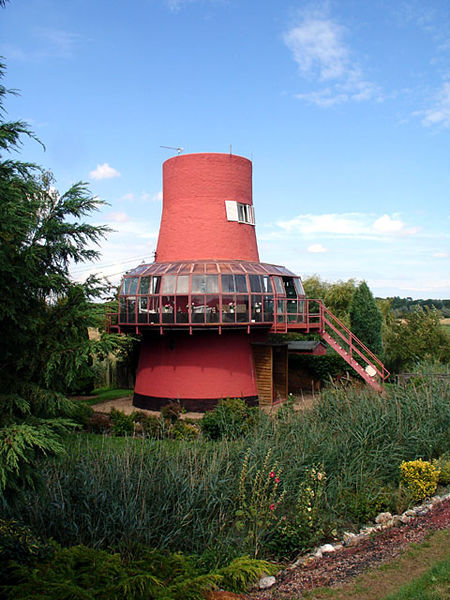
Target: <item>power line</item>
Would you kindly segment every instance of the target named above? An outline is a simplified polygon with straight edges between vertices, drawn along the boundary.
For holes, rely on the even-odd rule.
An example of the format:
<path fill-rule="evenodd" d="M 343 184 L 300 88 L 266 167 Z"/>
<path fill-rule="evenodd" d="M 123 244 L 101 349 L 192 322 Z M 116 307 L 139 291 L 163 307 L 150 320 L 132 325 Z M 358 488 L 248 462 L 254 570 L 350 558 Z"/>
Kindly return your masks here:
<path fill-rule="evenodd" d="M 90 270 L 94 267 L 105 268 L 111 267 L 117 264 L 126 264 L 138 260 L 142 257 L 142 254 L 125 260 L 118 260 L 112 263 L 108 264 L 100 263 L 102 262 L 96 263 L 91 263 L 92 267 L 85 267 L 81 269 L 77 269 L 71 272 L 73 275 L 82 274 L 82 273 Z"/>

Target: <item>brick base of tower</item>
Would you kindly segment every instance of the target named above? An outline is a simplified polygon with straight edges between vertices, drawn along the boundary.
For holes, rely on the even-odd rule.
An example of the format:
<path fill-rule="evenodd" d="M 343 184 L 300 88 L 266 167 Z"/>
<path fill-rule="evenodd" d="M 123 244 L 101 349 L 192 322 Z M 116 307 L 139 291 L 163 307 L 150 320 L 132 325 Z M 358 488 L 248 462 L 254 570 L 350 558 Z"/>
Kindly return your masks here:
<path fill-rule="evenodd" d="M 189 411 L 203 411 L 212 409 L 221 398 L 241 398 L 251 405 L 258 405 L 258 394 L 251 341 L 254 337 L 240 331 L 226 331 L 219 335 L 215 332 L 201 331 L 191 334 L 182 331 L 159 335 L 148 335 L 143 337 L 137 373 L 133 405 L 140 408 L 156 410 L 173 401 L 177 401 Z"/>

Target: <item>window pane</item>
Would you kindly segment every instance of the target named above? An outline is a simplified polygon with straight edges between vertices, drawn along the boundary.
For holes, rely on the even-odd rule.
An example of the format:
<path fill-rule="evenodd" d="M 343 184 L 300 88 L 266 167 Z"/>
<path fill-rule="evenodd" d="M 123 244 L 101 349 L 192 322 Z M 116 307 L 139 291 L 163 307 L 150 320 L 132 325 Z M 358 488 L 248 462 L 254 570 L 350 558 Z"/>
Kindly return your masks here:
<path fill-rule="evenodd" d="M 240 222 L 244 222 L 246 221 L 245 210 L 245 205 L 239 203 L 237 204 L 238 210 L 238 218 Z"/>
<path fill-rule="evenodd" d="M 176 291 L 177 294 L 188 294 L 189 292 L 189 275 L 179 275 L 178 277 Z"/>
<path fill-rule="evenodd" d="M 236 295 L 236 318 L 237 322 L 249 322 L 248 299 L 248 295 Z"/>
<path fill-rule="evenodd" d="M 141 323 L 147 323 L 148 300 L 148 298 L 146 297 L 141 297 L 139 298 L 138 299 L 138 322 Z"/>
<path fill-rule="evenodd" d="M 286 296 L 289 298 L 297 298 L 297 293 L 294 284 L 293 278 L 285 278 L 283 279 L 286 292 Z"/>
<path fill-rule="evenodd" d="M 162 296 L 162 319 L 163 323 L 174 323 L 174 296 Z"/>
<path fill-rule="evenodd" d="M 302 283 L 300 278 L 296 278 L 295 277 L 294 282 L 298 295 L 300 296 L 304 296 L 305 294 Z"/>
<path fill-rule="evenodd" d="M 273 296 L 264 296 L 264 321 L 267 322 L 271 322 L 273 321 L 274 311 L 274 305 Z"/>
<path fill-rule="evenodd" d="M 261 278 L 262 284 L 262 291 L 266 293 L 272 293 L 272 288 L 270 280 L 270 278 L 266 276 L 262 276 Z"/>
<path fill-rule="evenodd" d="M 159 294 L 160 290 L 161 278 L 160 276 L 154 276 L 151 278 L 150 293 L 155 294 Z"/>
<path fill-rule="evenodd" d="M 187 323 L 188 321 L 189 311 L 188 296 L 178 296 L 177 294 L 176 301 L 176 323 Z"/>
<path fill-rule="evenodd" d="M 239 292 L 243 293 L 247 292 L 247 285 L 246 276 L 244 275 L 235 275 L 235 280 L 236 292 Z"/>
<path fill-rule="evenodd" d="M 206 293 L 211 293 L 211 294 L 220 292 L 219 291 L 218 276 L 216 275 L 207 275 L 206 278 Z"/>
<path fill-rule="evenodd" d="M 234 275 L 230 275 L 226 274 L 221 276 L 222 278 L 222 292 L 223 294 L 228 293 L 233 293 L 235 290 L 234 279 Z"/>
<path fill-rule="evenodd" d="M 283 300 L 277 300 L 277 322 L 285 322 L 285 317 L 283 313 L 285 313 L 285 301 Z"/>
<path fill-rule="evenodd" d="M 134 277 L 130 278 L 130 283 L 129 288 L 127 292 L 128 294 L 132 295 L 136 294 L 137 290 L 137 287 L 139 279 L 138 277 Z"/>
<path fill-rule="evenodd" d="M 149 293 L 150 283 L 150 277 L 141 277 L 139 287 L 139 291 L 138 293 L 142 295 L 144 294 L 148 294 Z"/>
<path fill-rule="evenodd" d="M 262 291 L 261 286 L 260 276 L 258 275 L 249 275 L 250 284 L 250 288 L 252 292 L 260 292 Z"/>
<path fill-rule="evenodd" d="M 191 299 L 192 322 L 199 323 L 205 323 L 205 314 L 206 310 L 205 303 L 205 296 L 192 296 Z"/>
<path fill-rule="evenodd" d="M 285 291 L 283 283 L 281 277 L 274 276 L 273 278 L 274 286 L 275 284 L 275 289 L 277 294 L 285 294 Z"/>
<path fill-rule="evenodd" d="M 175 289 L 176 276 L 172 275 L 164 275 L 162 281 L 162 288 L 161 293 L 164 294 L 170 294 L 174 293 Z"/>
<path fill-rule="evenodd" d="M 127 322 L 127 318 L 126 299 L 124 298 L 120 298 L 119 301 L 119 321 L 123 323 Z"/>
<path fill-rule="evenodd" d="M 251 304 L 252 310 L 252 314 L 251 318 L 252 322 L 261 322 L 262 320 L 262 296 L 258 295 L 252 295 L 251 298 L 252 306 Z"/>
<path fill-rule="evenodd" d="M 234 296 L 228 295 L 230 296 L 222 296 L 222 322 L 235 322 L 235 300 Z"/>
<path fill-rule="evenodd" d="M 206 291 L 206 276 L 204 275 L 192 275 L 192 294 L 205 293 Z"/>
<path fill-rule="evenodd" d="M 126 289 L 128 284 L 128 280 L 126 279 L 125 278 L 122 282 L 119 294 L 122 295 L 126 294 Z"/>
<path fill-rule="evenodd" d="M 160 319 L 159 318 L 159 297 L 157 296 L 152 296 L 147 300 L 149 300 L 148 304 L 149 320 L 150 323 L 159 323 Z"/>
<path fill-rule="evenodd" d="M 128 313 L 127 322 L 131 323 L 135 323 L 136 321 L 136 316 L 135 312 L 136 308 L 136 299 L 134 298 L 128 298 L 127 301 L 127 309 Z"/>
<path fill-rule="evenodd" d="M 297 311 L 297 300 L 287 300 L 287 313 L 291 313 L 289 314 L 288 315 L 288 322 L 295 322 L 297 319 L 296 315 Z"/>
<path fill-rule="evenodd" d="M 207 296 L 206 299 L 207 308 L 206 313 L 206 321 L 215 323 L 219 321 L 219 296 L 217 295 L 215 296 Z"/>

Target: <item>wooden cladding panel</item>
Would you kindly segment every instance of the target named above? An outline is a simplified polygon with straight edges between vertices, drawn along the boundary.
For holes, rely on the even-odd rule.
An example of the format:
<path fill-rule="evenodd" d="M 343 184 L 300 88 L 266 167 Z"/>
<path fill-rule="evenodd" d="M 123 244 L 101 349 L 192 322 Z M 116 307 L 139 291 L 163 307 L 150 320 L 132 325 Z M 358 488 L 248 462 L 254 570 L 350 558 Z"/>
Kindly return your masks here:
<path fill-rule="evenodd" d="M 273 372 L 272 351 L 272 347 L 268 346 L 253 346 L 253 353 L 259 400 L 259 404 L 272 404 L 273 400 Z"/>
<path fill-rule="evenodd" d="M 287 347 L 275 347 L 273 350 L 273 400 L 284 400 L 287 398 L 288 390 L 288 356 Z"/>

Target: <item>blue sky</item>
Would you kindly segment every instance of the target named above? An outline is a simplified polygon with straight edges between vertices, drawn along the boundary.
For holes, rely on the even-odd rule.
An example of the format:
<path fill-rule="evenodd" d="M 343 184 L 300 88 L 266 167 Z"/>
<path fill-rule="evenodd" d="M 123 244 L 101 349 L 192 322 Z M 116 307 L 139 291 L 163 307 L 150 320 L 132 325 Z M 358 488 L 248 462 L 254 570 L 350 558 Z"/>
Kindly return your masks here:
<path fill-rule="evenodd" d="M 119 279 L 121 273 L 145 260 L 152 262 L 161 215 L 161 164 L 175 153 L 159 146 L 182 146 L 185 152 L 230 152 L 253 159 L 253 190 L 261 261 L 283 264 L 305 277 L 316 273 L 326 280 L 365 279 L 376 295 L 450 298 L 450 5 L 448 0 L 393 0 L 314 2 L 274 0 L 69 0 L 13 0 L 0 10 L 0 51 L 7 63 L 6 86 L 21 90 L 21 96 L 7 99 L 8 117 L 26 119 L 47 147 L 45 153 L 36 143 L 26 142 L 22 156 L 53 170 L 60 192 L 77 180 L 89 181 L 91 191 L 109 203 L 93 220 L 109 224 L 115 230 L 101 246 L 102 256 L 97 265 L 75 265 L 73 275 L 79 278 L 94 270 Z"/>

